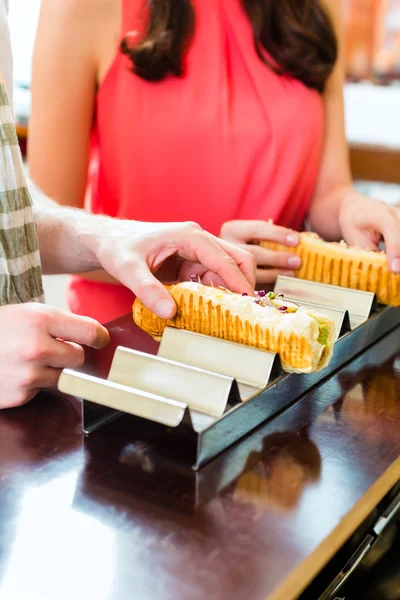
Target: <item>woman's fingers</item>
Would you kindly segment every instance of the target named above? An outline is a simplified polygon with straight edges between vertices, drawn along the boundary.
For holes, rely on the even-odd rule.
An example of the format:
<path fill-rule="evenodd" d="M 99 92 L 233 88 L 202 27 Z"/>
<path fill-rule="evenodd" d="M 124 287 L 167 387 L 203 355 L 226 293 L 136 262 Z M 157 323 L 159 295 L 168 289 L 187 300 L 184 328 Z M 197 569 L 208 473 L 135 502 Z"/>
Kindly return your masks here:
<path fill-rule="evenodd" d="M 282 252 L 268 250 L 260 246 L 255 246 L 247 245 L 246 248 L 255 256 L 258 266 L 280 268 L 288 270 L 298 270 L 301 266 L 301 258 L 298 256 L 289 252 Z"/>
<path fill-rule="evenodd" d="M 389 269 L 394 273 L 400 273 L 400 219 L 397 211 L 381 201 L 377 201 L 366 197 L 360 194 L 354 193 L 343 205 L 340 215 L 340 222 L 344 238 L 347 244 L 373 250 L 378 250 L 379 241 L 383 237 L 385 242 L 388 265 Z"/>
<path fill-rule="evenodd" d="M 220 237 L 228 241 L 235 243 L 245 243 L 253 241 L 271 241 L 292 247 L 296 247 L 300 242 L 300 237 L 298 233 L 290 229 L 285 228 L 266 221 L 246 220 L 235 220 L 224 223 L 221 229 Z"/>
<path fill-rule="evenodd" d="M 262 285 L 275 283 L 278 276 L 295 277 L 295 272 L 293 271 L 277 269 L 257 269 L 257 284 Z"/>
<path fill-rule="evenodd" d="M 400 274 L 400 221 L 397 217 L 396 213 L 394 212 L 382 216 L 382 231 L 386 246 L 386 250 L 389 267 L 393 273 Z"/>

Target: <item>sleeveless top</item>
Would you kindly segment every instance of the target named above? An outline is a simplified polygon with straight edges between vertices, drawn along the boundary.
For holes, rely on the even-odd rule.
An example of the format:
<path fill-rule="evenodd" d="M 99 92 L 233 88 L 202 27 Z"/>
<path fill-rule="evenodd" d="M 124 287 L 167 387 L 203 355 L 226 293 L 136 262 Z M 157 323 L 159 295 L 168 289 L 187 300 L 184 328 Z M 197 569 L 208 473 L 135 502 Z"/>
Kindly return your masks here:
<path fill-rule="evenodd" d="M 321 96 L 292 77 L 278 75 L 262 63 L 255 51 L 252 28 L 239 0 L 192 0 L 195 13 L 195 32 L 185 59 L 185 74 L 182 78 L 171 77 L 156 83 L 145 81 L 132 73 L 130 60 L 119 52 L 98 91 L 93 126 L 87 202 L 92 212 L 106 214 L 114 217 L 157 222 L 195 220 L 205 229 L 218 236 L 222 223 L 234 219 L 271 219 L 278 224 L 297 229 L 301 227 L 316 184 L 323 138 L 323 104 Z M 129 312 L 134 295 L 122 287 L 87 281 L 74 277 L 69 287 L 69 303 L 73 311 L 94 316 L 103 322 Z M 144 26 L 141 0 L 122 0 L 122 35 L 140 36 Z"/>

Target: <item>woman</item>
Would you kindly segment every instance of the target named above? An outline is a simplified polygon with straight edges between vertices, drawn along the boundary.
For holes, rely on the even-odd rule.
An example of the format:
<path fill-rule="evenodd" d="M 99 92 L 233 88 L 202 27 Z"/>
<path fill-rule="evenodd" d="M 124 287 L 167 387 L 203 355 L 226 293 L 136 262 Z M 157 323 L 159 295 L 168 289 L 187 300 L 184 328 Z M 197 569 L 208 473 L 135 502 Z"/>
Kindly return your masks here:
<path fill-rule="evenodd" d="M 272 253 L 249 243 L 258 239 L 271 239 L 293 247 L 299 242 L 293 230 L 301 229 L 306 215 L 314 229 L 324 237 L 375 248 L 383 235 L 391 268 L 400 272 L 400 221 L 391 208 L 356 193 L 352 186 L 345 138 L 342 91 L 344 81 L 341 0 L 327 0 L 326 8 L 317 0 L 78 0 L 43 0 L 34 61 L 32 118 L 30 128 L 29 158 L 32 176 L 45 191 L 62 204 L 85 205 L 94 212 L 122 218 L 158 221 L 196 220 L 207 230 L 251 249 L 259 265 L 258 283 L 271 282 L 281 272 L 289 274 L 299 266 L 299 258 L 287 253 Z M 94 273 L 90 278 L 74 277 L 69 286 L 69 305 L 74 312 L 91 315 L 103 322 L 129 311 L 133 296 L 125 289 L 114 285 L 105 273 Z"/>

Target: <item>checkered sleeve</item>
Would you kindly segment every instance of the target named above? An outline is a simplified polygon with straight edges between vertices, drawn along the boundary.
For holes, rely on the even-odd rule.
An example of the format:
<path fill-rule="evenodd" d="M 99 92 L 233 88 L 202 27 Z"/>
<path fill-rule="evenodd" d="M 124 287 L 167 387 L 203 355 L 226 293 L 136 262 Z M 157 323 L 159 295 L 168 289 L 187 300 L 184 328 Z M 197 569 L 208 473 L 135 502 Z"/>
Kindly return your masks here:
<path fill-rule="evenodd" d="M 31 198 L 27 186 L 22 158 L 3 80 L 0 72 L 0 305 L 21 303 L 33 301 L 39 302 L 43 301 L 42 275 L 37 233 L 34 221 Z"/>

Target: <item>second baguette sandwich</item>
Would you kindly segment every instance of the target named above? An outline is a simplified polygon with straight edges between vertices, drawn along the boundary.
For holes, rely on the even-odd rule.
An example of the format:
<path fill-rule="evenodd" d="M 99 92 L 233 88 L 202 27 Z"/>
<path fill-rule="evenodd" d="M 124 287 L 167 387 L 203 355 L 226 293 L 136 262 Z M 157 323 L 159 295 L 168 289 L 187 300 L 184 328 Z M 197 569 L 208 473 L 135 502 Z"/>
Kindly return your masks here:
<path fill-rule="evenodd" d="M 394 274 L 389 269 L 385 252 L 377 252 L 348 246 L 345 242 L 335 243 L 325 242 L 315 233 L 302 233 L 300 243 L 296 248 L 292 248 L 272 242 L 261 242 L 261 246 L 274 251 L 285 251 L 299 255 L 302 259 L 302 266 L 296 272 L 296 277 L 302 279 L 344 287 L 374 293 L 380 303 L 395 306 L 400 306 L 400 274 Z"/>
<path fill-rule="evenodd" d="M 153 337 L 161 337 L 166 326 L 183 329 L 251 346 L 271 352 L 279 354 L 282 366 L 286 372 L 307 373 L 319 370 L 326 366 L 331 358 L 335 335 L 335 326 L 333 321 L 327 317 L 296 306 L 271 293 L 259 292 L 256 297 L 235 294 L 221 288 L 214 288 L 191 282 L 175 284 L 168 288 L 177 305 L 177 312 L 174 318 L 167 321 L 156 316 L 137 299 L 133 306 L 133 317 L 136 324 Z"/>

